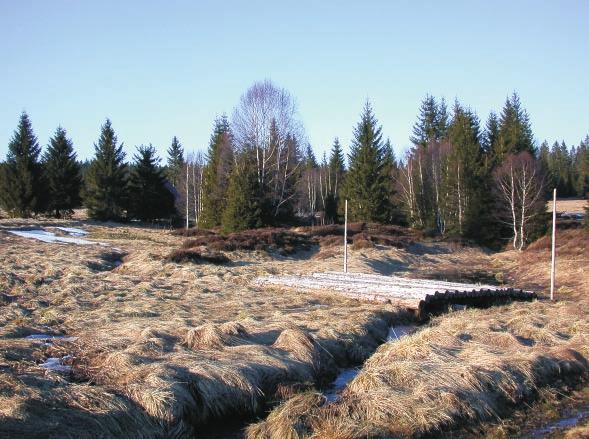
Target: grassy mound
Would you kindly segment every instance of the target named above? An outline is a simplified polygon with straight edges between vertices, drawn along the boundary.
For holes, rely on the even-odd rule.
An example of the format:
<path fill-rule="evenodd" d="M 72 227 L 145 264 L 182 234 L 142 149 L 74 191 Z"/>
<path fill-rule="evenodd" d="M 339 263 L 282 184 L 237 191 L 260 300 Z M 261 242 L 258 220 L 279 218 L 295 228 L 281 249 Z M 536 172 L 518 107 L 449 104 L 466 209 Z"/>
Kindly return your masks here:
<path fill-rule="evenodd" d="M 354 438 L 375 437 L 417 437 L 428 434 L 435 434 L 465 423 L 475 423 L 507 415 L 517 404 L 534 398 L 540 388 L 560 380 L 577 379 L 589 373 L 589 348 L 586 341 L 589 337 L 589 323 L 581 310 L 569 303 L 550 304 L 537 302 L 530 306 L 518 304 L 507 308 L 488 311 L 473 310 L 437 319 L 427 328 L 396 343 L 392 342 L 381 346 L 365 364 L 363 370 L 348 386 L 337 403 L 326 405 L 308 395 L 299 396 L 279 407 L 264 421 L 249 428 L 248 439 L 276 438 L 275 432 L 297 431 L 299 437 L 339 437 Z M 302 399 L 308 402 L 301 407 Z"/>

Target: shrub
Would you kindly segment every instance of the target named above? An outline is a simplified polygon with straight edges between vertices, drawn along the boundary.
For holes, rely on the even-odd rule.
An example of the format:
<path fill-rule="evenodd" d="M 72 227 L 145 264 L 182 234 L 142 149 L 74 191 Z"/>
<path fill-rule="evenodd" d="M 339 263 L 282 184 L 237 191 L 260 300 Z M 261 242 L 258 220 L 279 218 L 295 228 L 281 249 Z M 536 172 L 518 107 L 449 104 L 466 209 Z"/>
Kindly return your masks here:
<path fill-rule="evenodd" d="M 210 263 L 219 265 L 224 264 L 231 262 L 229 258 L 222 254 L 218 253 L 208 253 L 204 254 L 194 249 L 187 248 L 189 249 L 178 249 L 172 252 L 167 258 L 168 261 L 179 263 L 186 262 L 190 262 L 199 264 L 206 263 Z"/>

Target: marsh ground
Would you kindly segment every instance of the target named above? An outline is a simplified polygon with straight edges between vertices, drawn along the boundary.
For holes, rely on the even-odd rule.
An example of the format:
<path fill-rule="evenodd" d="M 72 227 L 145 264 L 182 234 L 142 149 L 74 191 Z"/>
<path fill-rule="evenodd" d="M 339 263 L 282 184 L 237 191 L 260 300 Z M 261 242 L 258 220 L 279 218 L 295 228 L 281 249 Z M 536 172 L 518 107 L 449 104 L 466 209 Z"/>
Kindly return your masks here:
<path fill-rule="evenodd" d="M 583 375 L 587 369 L 588 240 L 584 230 L 565 231 L 559 247 L 559 303 L 518 304 L 486 310 L 473 310 L 436 318 L 420 332 L 396 345 L 384 343 L 389 325 L 412 319 L 408 313 L 391 305 L 364 303 L 330 294 L 272 288 L 253 283 L 258 276 L 340 270 L 342 252 L 338 245 L 315 247 L 288 255 L 258 251 L 236 251 L 227 253 L 232 263 L 219 265 L 169 262 L 168 256 L 186 240 L 163 229 L 117 224 L 99 224 L 80 219 L 68 221 L 3 219 L 0 228 L 0 434 L 33 437 L 93 437 L 97 430 L 110 437 L 187 437 L 233 418 L 240 425 L 276 406 L 269 416 L 248 429 L 250 437 L 350 437 L 426 434 L 511 413 L 496 406 L 514 406 L 541 388 Z M 545 293 L 548 282 L 549 246 L 542 239 L 525 252 L 494 253 L 453 243 L 415 240 L 399 248 L 379 245 L 351 250 L 349 270 L 364 273 L 393 274 L 458 281 L 503 282 Z M 90 232 L 88 238 L 105 244 L 83 246 L 40 242 L 10 234 L 7 230 L 56 226 L 80 227 Z M 334 377 L 338 369 L 369 360 L 339 401 L 326 407 L 316 390 Z M 470 412 L 458 403 L 467 391 L 472 398 L 496 400 Z M 54 373 L 41 366 L 49 358 L 59 358 L 72 372 Z M 372 408 L 366 396 L 378 392 L 384 397 L 383 410 Z M 25 337 L 36 334 L 65 335 L 76 339 L 30 340 Z M 506 392 L 493 395 L 491 375 L 497 378 Z M 283 408 L 295 406 L 303 398 L 305 411 L 288 410 L 287 420 Z M 412 407 L 401 416 L 397 402 L 401 400 Z M 546 368 L 536 368 L 542 358 Z"/>

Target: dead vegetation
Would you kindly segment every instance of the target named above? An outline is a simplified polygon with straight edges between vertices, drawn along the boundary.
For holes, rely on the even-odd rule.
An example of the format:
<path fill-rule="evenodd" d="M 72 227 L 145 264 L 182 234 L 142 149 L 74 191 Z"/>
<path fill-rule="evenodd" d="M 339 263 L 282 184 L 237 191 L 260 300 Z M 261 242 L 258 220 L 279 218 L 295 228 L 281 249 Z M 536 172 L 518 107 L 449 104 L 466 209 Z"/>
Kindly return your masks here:
<path fill-rule="evenodd" d="M 183 237 L 166 231 L 106 224 L 72 223 L 91 231 L 89 239 L 98 239 L 123 252 L 122 264 L 103 271 L 91 267 L 108 264 L 103 253 L 112 251 L 104 247 L 45 244 L 3 233 L 2 229 L 16 226 L 13 220 L 0 221 L 0 424 L 0 437 L 94 437 L 97 430 L 107 437 L 191 437 L 212 424 L 261 415 L 271 402 L 285 400 L 266 420 L 248 430 L 253 437 L 294 437 L 356 437 L 358 424 L 370 429 L 360 434 L 400 424 L 396 417 L 380 411 L 376 425 L 368 416 L 370 391 L 383 396 L 399 387 L 407 405 L 432 389 L 427 418 L 459 423 L 464 410 L 456 398 L 492 398 L 485 388 L 499 382 L 499 389 L 533 389 L 573 372 L 583 363 L 573 351 L 585 356 L 586 318 L 581 309 L 563 302 L 553 312 L 547 304 L 519 305 L 488 311 L 470 311 L 440 318 L 431 327 L 405 340 L 408 358 L 384 345 L 371 357 L 386 337 L 390 322 L 407 320 L 406 313 L 387 305 L 360 302 L 330 295 L 256 286 L 252 279 L 269 274 L 294 274 L 341 269 L 341 246 L 328 244 L 342 241 L 339 226 L 289 231 L 296 237 L 286 238 L 277 231 L 246 234 L 247 240 L 261 240 L 271 253 L 246 250 L 252 246 L 233 243 L 232 264 L 181 264 L 168 261 L 168 256 L 182 246 Z M 401 230 L 372 230 L 360 224 L 350 236 L 367 234 L 372 246 L 359 250 L 350 249 L 350 270 L 363 273 L 398 274 L 425 277 L 452 271 L 456 277 L 468 276 L 477 270 L 487 270 L 525 288 L 544 281 L 545 248 L 493 255 L 471 247 L 421 241 L 415 234 Z M 370 358 L 358 384 L 340 402 L 326 406 L 315 388 L 332 379 L 339 367 L 358 364 Z M 586 269 L 563 266 L 559 294 L 570 299 L 587 290 Z M 581 235 L 565 240 L 563 231 L 561 258 L 582 258 Z M 39 365 L 48 359 L 68 356 L 73 372 L 64 374 L 47 371 Z M 321 251 L 296 253 L 285 259 L 272 253 L 290 244 L 300 250 L 299 239 Z M 41 342 L 24 339 L 30 334 L 77 336 L 74 342 Z M 382 234 L 404 245 L 382 245 L 374 237 Z M 190 245 L 200 255 L 224 251 Z M 451 380 L 440 372 L 457 370 L 466 375 Z M 578 276 L 572 284 L 586 289 L 571 289 L 564 276 Z M 448 424 L 433 422 L 422 429 L 446 428 Z M 520 258 L 527 263 L 526 270 L 519 270 Z M 206 235 L 202 244 L 217 235 Z M 416 415 L 424 406 L 415 404 Z M 332 256 L 318 257 L 327 250 Z M 45 416 L 50 406 L 52 417 Z"/>
<path fill-rule="evenodd" d="M 0 288 L 3 292 L 0 307 L 0 380 L 2 384 L 0 435 L 14 436 L 18 431 L 40 435 L 61 428 L 70 428 L 72 437 L 92 437 L 97 430 L 111 438 L 135 434 L 150 437 L 188 436 L 228 417 L 248 417 L 262 412 L 267 403 L 284 396 L 287 388 L 304 388 L 332 378 L 338 367 L 365 360 L 386 337 L 388 325 L 400 313 L 396 310 L 334 297 L 309 295 L 301 292 L 284 292 L 252 286 L 249 281 L 259 275 L 317 264 L 313 260 L 275 261 L 259 254 L 240 254 L 241 264 L 227 265 L 170 263 L 167 258 L 182 238 L 161 231 L 130 228 L 116 231 L 109 226 L 86 225 L 93 240 L 96 236 L 127 253 L 120 266 L 107 270 L 96 270 L 93 265 L 104 263 L 105 247 L 47 244 L 10 235 L 0 230 L 1 261 Z M 50 346 L 23 337 L 33 334 L 60 334 L 76 337 L 76 342 L 62 343 L 50 340 Z M 48 372 L 40 365 L 49 358 L 66 358 L 73 371 L 64 373 Z M 42 407 L 55 407 L 51 417 L 40 416 Z M 71 428 L 70 416 L 81 425 L 79 429 Z M 88 393 L 84 402 L 78 402 L 86 388 Z M 77 403 L 80 415 L 73 415 Z"/>
<path fill-rule="evenodd" d="M 427 328 L 396 343 L 386 343 L 367 361 L 361 372 L 347 387 L 339 401 L 329 405 L 317 400 L 312 404 L 298 404 L 299 398 L 308 399 L 308 395 L 298 397 L 278 408 L 263 422 L 248 429 L 248 438 L 279 438 L 274 432 L 297 431 L 296 438 L 311 437 L 315 438 L 334 437 L 354 438 L 373 437 L 413 437 L 436 433 L 467 423 L 475 423 L 504 416 L 519 403 L 533 399 L 539 388 L 563 380 L 580 378 L 589 372 L 587 340 L 589 336 L 589 324 L 584 313 L 571 304 L 561 303 L 554 305 L 537 302 L 531 306 L 512 305 L 507 308 L 487 311 L 473 310 L 437 319 Z"/>
<path fill-rule="evenodd" d="M 536 302 L 531 305 L 519 304 L 487 310 L 471 310 L 436 318 L 427 328 L 398 342 L 384 344 L 368 360 L 360 373 L 347 387 L 339 401 L 329 405 L 317 394 L 312 403 L 298 404 L 312 397 L 307 394 L 298 395 L 277 408 L 263 421 L 248 428 L 248 439 L 272 439 L 280 437 L 276 432 L 287 432 L 294 438 L 422 437 L 507 416 L 522 403 L 534 400 L 542 392 L 558 391 L 563 384 L 589 378 L 589 324 L 585 308 L 589 302 L 587 256 L 588 234 L 581 230 L 567 230 L 559 233 L 559 292 L 561 301 L 557 303 Z M 508 252 L 497 255 L 490 266 L 504 271 L 509 279 L 517 279 L 517 286 L 532 287 L 544 295 L 548 284 L 550 238 L 543 238 L 523 252 Z M 448 263 L 439 265 L 443 273 L 448 271 Z"/>

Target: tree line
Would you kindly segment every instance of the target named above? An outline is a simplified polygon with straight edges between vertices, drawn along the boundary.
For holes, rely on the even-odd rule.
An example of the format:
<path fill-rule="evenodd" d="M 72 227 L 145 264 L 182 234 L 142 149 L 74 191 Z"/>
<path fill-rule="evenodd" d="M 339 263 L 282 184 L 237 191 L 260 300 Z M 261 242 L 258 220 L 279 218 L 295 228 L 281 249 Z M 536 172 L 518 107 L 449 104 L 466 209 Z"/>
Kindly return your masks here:
<path fill-rule="evenodd" d="M 545 201 L 549 187 L 557 187 L 561 196 L 586 196 L 589 191 L 589 136 L 570 150 L 564 143 L 536 147 L 529 117 L 516 94 L 509 96 L 499 114 L 491 113 L 483 126 L 473 110 L 456 100 L 449 110 L 445 101 L 428 95 L 423 101 L 410 139 L 413 145 L 403 158 L 398 159 L 369 102 L 363 108 L 346 158 L 344 148 L 336 136 L 330 151 L 318 159 L 306 138 L 293 97 L 285 90 L 266 80 L 255 84 L 242 95 L 230 118 L 224 114 L 215 120 L 206 153 L 186 154 L 179 140 L 174 137 L 167 151 L 167 162 L 163 166 L 153 146 L 139 146 L 129 162 L 109 119 L 102 125 L 92 160 L 83 163 L 77 160 L 73 145 L 64 128 L 58 128 L 42 153 L 27 113 L 23 113 L 9 145 L 6 161 L 0 164 L 0 206 L 13 217 L 44 213 L 58 217 L 70 215 L 75 207 L 86 206 L 89 217 L 101 220 L 137 220 L 146 221 L 169 219 L 204 228 L 218 228 L 227 232 L 259 227 L 313 222 L 330 223 L 341 221 L 343 200 L 348 199 L 350 220 L 410 225 L 432 234 L 470 239 L 489 245 L 497 245 L 509 240 L 515 248 L 521 248 L 544 229 Z"/>

